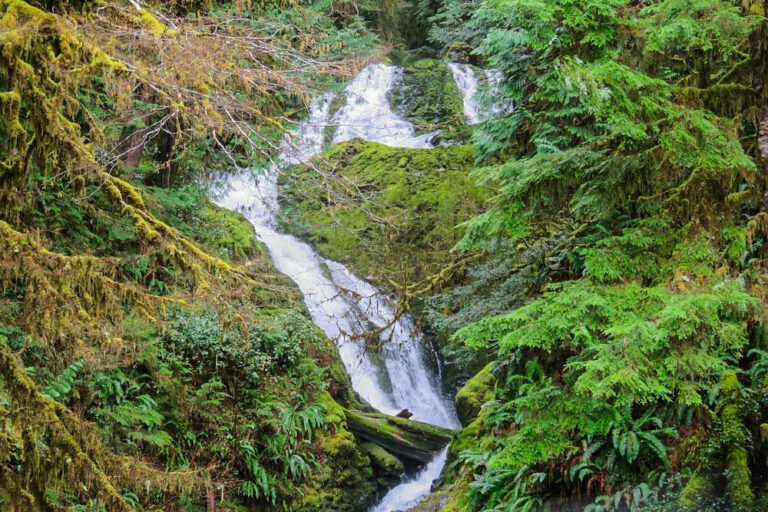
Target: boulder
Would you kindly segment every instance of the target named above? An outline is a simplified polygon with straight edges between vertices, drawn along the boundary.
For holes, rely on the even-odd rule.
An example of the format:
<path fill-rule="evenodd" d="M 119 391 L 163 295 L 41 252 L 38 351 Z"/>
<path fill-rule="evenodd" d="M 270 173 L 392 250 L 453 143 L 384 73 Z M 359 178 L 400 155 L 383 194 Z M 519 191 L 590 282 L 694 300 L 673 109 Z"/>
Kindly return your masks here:
<path fill-rule="evenodd" d="M 489 363 L 473 377 L 469 379 L 456 396 L 455 402 L 458 416 L 460 421 L 463 426 L 467 426 L 477 417 L 480 412 L 482 405 L 488 401 L 493 399 L 493 394 L 495 383 L 495 379 L 492 373 L 493 363 Z"/>

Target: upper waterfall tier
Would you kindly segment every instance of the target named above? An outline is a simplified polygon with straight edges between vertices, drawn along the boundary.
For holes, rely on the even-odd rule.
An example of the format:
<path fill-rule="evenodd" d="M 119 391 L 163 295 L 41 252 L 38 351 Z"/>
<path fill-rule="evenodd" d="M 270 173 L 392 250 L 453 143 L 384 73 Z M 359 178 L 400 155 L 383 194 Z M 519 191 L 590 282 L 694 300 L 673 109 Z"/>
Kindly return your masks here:
<path fill-rule="evenodd" d="M 368 141 L 377 142 L 395 147 L 424 148 L 432 147 L 430 140 L 435 134 L 415 135 L 413 125 L 396 114 L 390 106 L 388 95 L 394 84 L 401 78 L 403 69 L 380 63 L 367 66 L 345 87 L 346 103 L 334 116 L 332 122 L 337 127 L 332 143 L 342 142 L 358 137 Z"/>
<path fill-rule="evenodd" d="M 447 66 L 453 75 L 455 81 L 462 95 L 464 108 L 464 115 L 468 125 L 477 124 L 492 117 L 513 111 L 512 103 L 502 98 L 500 93 L 501 73 L 496 70 L 484 70 L 480 79 L 474 68 L 468 64 L 449 62 Z"/>

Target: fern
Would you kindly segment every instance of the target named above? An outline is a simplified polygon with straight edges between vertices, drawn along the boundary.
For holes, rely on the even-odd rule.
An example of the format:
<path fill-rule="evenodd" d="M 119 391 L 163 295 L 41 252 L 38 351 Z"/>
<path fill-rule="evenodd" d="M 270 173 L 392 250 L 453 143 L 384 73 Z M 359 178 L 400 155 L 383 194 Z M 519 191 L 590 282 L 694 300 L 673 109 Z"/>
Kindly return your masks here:
<path fill-rule="evenodd" d="M 77 378 L 78 373 L 82 371 L 85 363 L 83 359 L 72 363 L 56 378 L 45 386 L 42 391 L 42 395 L 65 404 L 72 390 L 74 384 Z"/>

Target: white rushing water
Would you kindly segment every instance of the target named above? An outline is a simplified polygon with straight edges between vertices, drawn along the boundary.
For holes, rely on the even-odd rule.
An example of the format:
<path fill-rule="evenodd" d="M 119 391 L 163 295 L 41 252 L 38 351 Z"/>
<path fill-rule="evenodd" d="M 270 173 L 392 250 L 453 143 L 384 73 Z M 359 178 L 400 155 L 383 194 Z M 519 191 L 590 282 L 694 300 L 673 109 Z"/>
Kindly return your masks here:
<path fill-rule="evenodd" d="M 477 101 L 478 83 L 476 75 L 472 67 L 468 64 L 462 64 L 451 62 L 446 64 L 452 74 L 463 99 L 464 113 L 468 125 L 476 124 L 482 121 Z"/>
<path fill-rule="evenodd" d="M 215 202 L 223 207 L 243 213 L 252 223 L 259 238 L 268 249 L 276 267 L 294 281 L 301 291 L 313 321 L 332 339 L 337 341 L 341 357 L 356 392 L 376 409 L 392 415 L 406 408 L 413 412 L 412 419 L 451 428 L 459 427 L 453 403 L 442 396 L 438 382 L 429 370 L 420 333 L 410 317 L 404 316 L 396 320 L 392 301 L 372 285 L 356 276 L 341 264 L 321 258 L 306 242 L 277 231 L 275 217 L 278 211 L 278 195 L 277 178 L 279 165 L 305 162 L 324 148 L 326 127 L 337 126 L 333 143 L 357 137 L 397 147 L 429 148 L 432 134 L 417 136 L 411 124 L 398 117 L 391 109 L 387 97 L 389 90 L 400 77 L 401 69 L 383 64 L 374 64 L 365 68 L 345 89 L 346 103 L 330 120 L 329 110 L 333 97 L 327 94 L 315 100 L 310 109 L 310 116 L 282 144 L 277 164 L 258 175 L 248 172 L 228 176 Z M 379 512 L 399 510 L 416 503 L 429 492 L 431 483 L 440 473 L 445 462 L 447 448 L 410 480 L 393 488 L 374 509 Z M 355 341 L 349 336 L 368 332 L 374 328 L 383 329 L 379 341 L 384 342 L 374 359 L 367 350 L 363 341 Z"/>
<path fill-rule="evenodd" d="M 370 512 L 383 512 L 402 511 L 407 509 L 416 505 L 430 492 L 432 483 L 440 474 L 445 464 L 448 450 L 447 445 L 437 457 L 432 460 L 417 474 L 415 478 L 404 483 L 390 490 L 384 497 L 377 506 L 376 505 Z"/>
<path fill-rule="evenodd" d="M 392 87 L 402 77 L 402 69 L 380 63 L 366 66 L 345 89 L 346 103 L 336 114 L 333 119 L 333 124 L 338 126 L 333 138 L 333 144 L 357 137 L 395 147 L 424 148 L 432 147 L 429 141 L 435 134 L 415 135 L 413 125 L 395 114 L 390 105 L 387 96 Z"/>
<path fill-rule="evenodd" d="M 503 76 L 499 70 L 484 70 L 482 79 L 478 79 L 475 69 L 468 64 L 449 62 L 445 64 L 452 74 L 463 99 L 464 113 L 467 124 L 472 125 L 477 124 L 491 117 L 512 112 L 513 106 L 510 102 L 502 100 L 499 88 Z M 486 104 L 490 103 L 490 107 L 481 104 L 482 99 L 486 99 Z"/>

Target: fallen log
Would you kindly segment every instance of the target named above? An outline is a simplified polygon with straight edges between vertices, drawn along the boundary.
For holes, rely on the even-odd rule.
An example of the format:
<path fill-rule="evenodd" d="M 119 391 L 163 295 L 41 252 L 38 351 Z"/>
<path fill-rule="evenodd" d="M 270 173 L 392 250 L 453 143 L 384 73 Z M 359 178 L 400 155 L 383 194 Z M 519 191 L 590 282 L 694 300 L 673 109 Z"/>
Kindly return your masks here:
<path fill-rule="evenodd" d="M 371 413 L 348 409 L 344 409 L 348 428 L 359 439 L 377 444 L 392 454 L 419 463 L 427 463 L 434 457 L 435 453 L 447 445 L 452 437 L 452 431 L 446 428 L 406 419 L 378 413 Z"/>

